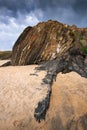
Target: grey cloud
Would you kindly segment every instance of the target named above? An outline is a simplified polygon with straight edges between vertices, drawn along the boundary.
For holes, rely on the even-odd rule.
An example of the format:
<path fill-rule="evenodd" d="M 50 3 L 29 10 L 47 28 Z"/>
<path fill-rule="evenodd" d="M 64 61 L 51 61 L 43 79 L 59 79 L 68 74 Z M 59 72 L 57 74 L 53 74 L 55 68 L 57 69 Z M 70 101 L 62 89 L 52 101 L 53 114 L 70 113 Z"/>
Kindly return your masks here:
<path fill-rule="evenodd" d="M 52 8 L 50 9 L 54 8 L 52 9 L 56 8 L 59 8 L 66 9 L 71 7 L 76 13 L 87 13 L 87 0 L 36 0 L 37 2 L 37 7 L 38 7 L 44 10 L 48 8 Z"/>
<path fill-rule="evenodd" d="M 70 25 L 75 24 L 79 27 L 87 27 L 87 0 L 0 0 L 0 50 L 3 49 L 10 49 L 17 38 L 25 27 L 30 25 L 32 26 L 36 24 L 41 21 L 45 21 L 49 19 L 57 20 L 63 23 L 70 24 Z"/>
<path fill-rule="evenodd" d="M 4 16 L 6 15 L 12 17 L 17 17 L 15 18 L 19 17 L 18 14 L 19 13 L 23 15 L 26 15 L 32 12 L 34 12 L 37 17 L 41 20 L 53 19 L 60 20 L 62 22 L 67 22 L 68 24 L 72 24 L 72 23 L 80 25 L 82 19 L 86 19 L 83 21 L 86 21 L 87 17 L 87 0 L 0 0 L 0 15 L 4 15 Z M 43 19 L 39 17 L 41 16 L 39 14 L 40 12 L 40 11 L 44 12 L 43 13 Z M 40 10 L 38 13 L 35 13 L 35 10 L 38 10 L 36 9 Z M 84 26 L 86 24 L 85 22 Z"/>
<path fill-rule="evenodd" d="M 56 7 L 66 8 L 70 6 L 74 3 L 75 0 L 37 0 L 38 2 L 37 3 L 38 7 L 39 7 L 44 10 L 44 9 L 51 8 L 58 8 Z"/>
<path fill-rule="evenodd" d="M 17 17 L 17 13 L 20 12 L 24 14 L 26 14 L 28 12 L 29 13 L 32 9 L 33 11 L 34 7 L 33 0 L 0 0 L 0 13 L 3 14 L 5 13 L 6 14 L 10 16 L 12 16 Z"/>
<path fill-rule="evenodd" d="M 87 0 L 76 0 L 73 6 L 73 8 L 77 14 L 78 13 L 79 15 L 83 15 L 83 16 L 87 14 Z"/>
<path fill-rule="evenodd" d="M 62 8 L 66 8 L 71 6 L 73 9 L 77 11 L 78 10 L 82 9 L 84 12 L 84 6 L 87 11 L 86 7 L 87 3 L 87 1 L 85 0 L 0 0 L 0 9 L 5 8 L 8 10 L 9 10 L 15 13 L 18 11 L 24 11 L 28 12 L 37 8 L 39 8 L 43 10 L 47 9 L 48 8 L 52 8 L 50 9 L 54 8 L 58 8 L 58 7 Z"/>

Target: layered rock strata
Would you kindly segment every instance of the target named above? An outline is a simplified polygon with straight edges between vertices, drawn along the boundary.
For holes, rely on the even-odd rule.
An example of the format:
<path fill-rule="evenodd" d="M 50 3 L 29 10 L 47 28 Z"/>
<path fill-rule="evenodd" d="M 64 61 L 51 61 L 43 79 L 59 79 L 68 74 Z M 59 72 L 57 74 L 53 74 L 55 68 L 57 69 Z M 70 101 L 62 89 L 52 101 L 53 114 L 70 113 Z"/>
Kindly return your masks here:
<path fill-rule="evenodd" d="M 75 26 L 71 26 L 64 24 L 60 23 L 56 21 L 49 20 L 48 22 L 44 22 L 40 23 L 33 27 L 27 27 L 20 36 L 13 47 L 12 56 L 12 65 L 27 65 L 35 63 L 42 63 L 40 62 L 51 60 L 56 58 L 59 57 L 66 55 L 66 53 L 72 51 L 72 53 L 80 53 L 85 56 L 85 53 L 87 53 L 87 29 L 85 28 L 78 28 Z"/>
<path fill-rule="evenodd" d="M 53 83 L 54 80 L 56 80 L 56 77 L 59 72 L 66 73 L 73 71 L 77 72 L 79 74 L 83 77 L 87 78 L 87 29 L 85 28 L 78 28 L 75 26 L 71 26 L 54 21 L 49 20 L 48 22 L 43 22 L 33 27 L 27 27 L 24 31 L 20 36 L 16 42 L 13 48 L 12 55 L 12 65 L 23 65 L 36 64 L 40 64 L 40 66 L 35 70 L 43 71 L 43 70 L 47 72 L 48 73 L 44 76 L 42 84 L 46 85 L 48 88 L 46 95 L 42 101 L 38 102 L 38 104 L 34 112 L 34 116 L 39 123 L 41 119 L 45 119 L 46 114 L 47 110 L 49 107 L 51 90 L 52 88 L 51 87 Z"/>

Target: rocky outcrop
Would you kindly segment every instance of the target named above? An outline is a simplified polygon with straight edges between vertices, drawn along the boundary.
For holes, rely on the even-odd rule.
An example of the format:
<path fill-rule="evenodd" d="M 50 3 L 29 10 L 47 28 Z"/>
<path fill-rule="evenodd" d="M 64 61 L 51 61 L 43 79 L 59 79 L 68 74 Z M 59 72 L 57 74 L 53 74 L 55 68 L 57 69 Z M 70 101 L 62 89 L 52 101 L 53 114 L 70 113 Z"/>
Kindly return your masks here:
<path fill-rule="evenodd" d="M 41 119 L 45 119 L 46 113 L 48 108 L 49 108 L 50 101 L 50 97 L 52 90 L 51 92 L 53 82 L 57 80 L 56 79 L 57 75 L 61 72 L 63 73 L 67 73 L 73 71 L 77 72 L 79 74 L 83 77 L 87 78 L 87 63 L 84 62 L 84 59 L 86 59 L 80 56 L 82 55 L 74 54 L 74 57 L 73 55 L 69 55 L 71 56 L 67 59 L 66 57 L 62 57 L 58 59 L 58 58 L 47 62 L 43 64 L 41 64 L 38 68 L 37 66 L 36 70 L 42 71 L 42 70 L 47 72 L 46 76 L 43 79 L 43 83 L 46 87 L 47 84 L 48 89 L 47 93 L 44 99 L 38 103 L 38 105 L 35 109 L 34 115 L 37 121 L 40 122 Z"/>
<path fill-rule="evenodd" d="M 43 22 L 33 27 L 29 27 L 24 30 L 24 31 L 18 39 L 15 44 L 13 48 L 12 55 L 12 65 L 26 65 L 38 63 L 38 64 L 41 63 L 36 69 L 36 70 L 41 71 L 43 70 L 47 72 L 48 73 L 44 76 L 42 84 L 44 84 L 44 86 L 47 86 L 47 92 L 43 100 L 38 102 L 38 104 L 34 112 L 34 116 L 39 123 L 41 119 L 45 119 L 46 114 L 48 107 L 49 109 L 51 91 L 52 87 L 53 81 L 56 80 L 57 74 L 61 72 L 63 73 L 67 73 L 73 71 L 77 72 L 79 74 L 83 77 L 87 78 L 87 30 L 85 27 L 84 29 L 78 28 L 75 25 L 71 26 L 64 24 L 62 24 L 56 21 L 52 21 L 50 20 L 47 22 Z"/>
<path fill-rule="evenodd" d="M 12 55 L 11 65 L 18 65 L 41 64 L 34 66 L 20 66 L 0 67 L 0 98 L 0 129 L 7 130 L 5 129 L 14 130 L 18 130 L 16 129 L 25 130 L 23 129 L 30 130 L 28 129 L 37 130 L 74 130 L 78 129 L 85 130 L 87 129 L 87 88 L 86 90 L 87 82 L 87 41 L 87 29 L 80 29 L 75 26 L 70 26 L 60 23 L 56 21 L 50 21 L 41 23 L 33 27 L 27 27 L 18 39 L 13 48 Z M 11 64 L 8 62 L 1 66 L 7 66 Z M 70 72 L 72 73 L 64 75 L 59 73 L 66 73 Z M 77 72 L 78 74 L 74 73 Z M 72 72 L 71 71 L 76 71 Z"/>
<path fill-rule="evenodd" d="M 49 104 L 50 103 L 48 111 L 47 111 L 45 116 L 45 120 L 41 120 L 44 118 L 44 113 L 46 109 L 44 111 L 45 106 L 44 106 L 46 102 L 48 99 L 46 99 L 47 93 L 49 89 L 48 88 L 49 84 L 50 83 L 46 84 L 48 80 L 47 81 L 43 78 L 47 75 L 46 69 L 45 71 L 36 70 L 37 65 L 28 66 L 17 66 L 1 67 L 0 70 L 0 130 L 87 130 L 87 79 L 81 76 L 74 72 L 66 73 L 68 74 L 61 74 L 60 72 L 56 78 L 56 82 L 53 83 L 52 87 L 52 91 Z M 35 110 L 38 106 L 38 102 L 42 103 L 40 109 L 41 107 L 43 111 L 42 115 L 38 113 L 38 117 L 43 117 L 41 118 L 40 119 L 40 123 L 39 123 L 35 120 L 34 115 Z M 41 109 L 38 110 L 41 112 Z M 35 115 L 37 115 L 36 111 Z M 42 102 L 44 100 L 45 102 Z M 43 103 L 43 108 L 42 106 Z"/>
<path fill-rule="evenodd" d="M 86 28 L 84 29 L 77 28 L 75 25 L 71 26 L 64 24 L 60 23 L 56 21 L 49 20 L 48 22 L 44 22 L 40 23 L 33 27 L 27 27 L 20 36 L 16 42 L 13 48 L 12 57 L 12 65 L 26 65 L 36 63 L 42 63 L 40 62 L 51 60 L 62 56 L 67 55 L 70 53 L 72 53 L 74 56 L 74 53 L 79 53 L 83 56 L 85 57 L 86 52 L 87 54 L 87 30 Z"/>
<path fill-rule="evenodd" d="M 87 82 L 87 80 L 84 78 L 83 78 L 74 72 L 70 72 L 72 73 L 62 74 L 60 73 L 57 77 L 56 82 L 53 84 L 52 89 L 52 93 L 50 102 L 50 106 L 48 111 L 46 115 L 47 120 L 49 118 L 50 118 L 48 122 L 49 122 L 47 125 L 47 122 L 46 121 L 47 126 L 48 130 L 77 130 L 86 130 L 87 128 L 87 111 L 86 113 L 87 105 L 85 104 L 87 93 L 86 84 L 83 84 Z M 51 126 L 49 125 L 50 122 Z M 50 126 L 50 128 L 48 127 Z"/>

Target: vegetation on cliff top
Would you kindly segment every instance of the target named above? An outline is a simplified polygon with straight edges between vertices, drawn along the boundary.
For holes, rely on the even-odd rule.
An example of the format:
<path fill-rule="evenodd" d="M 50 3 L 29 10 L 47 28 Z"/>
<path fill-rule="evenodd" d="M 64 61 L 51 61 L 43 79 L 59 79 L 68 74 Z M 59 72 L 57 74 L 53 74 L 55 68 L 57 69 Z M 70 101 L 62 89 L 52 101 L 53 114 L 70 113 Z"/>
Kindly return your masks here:
<path fill-rule="evenodd" d="M 12 52 L 10 51 L 0 51 L 0 58 L 1 60 L 10 59 L 12 54 Z"/>

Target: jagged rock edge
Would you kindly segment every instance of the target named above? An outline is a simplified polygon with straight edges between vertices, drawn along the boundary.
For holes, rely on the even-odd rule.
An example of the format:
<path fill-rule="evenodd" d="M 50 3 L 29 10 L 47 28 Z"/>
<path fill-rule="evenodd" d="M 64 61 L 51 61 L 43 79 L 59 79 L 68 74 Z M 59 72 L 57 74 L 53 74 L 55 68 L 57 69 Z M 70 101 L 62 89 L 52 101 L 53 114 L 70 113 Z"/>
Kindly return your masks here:
<path fill-rule="evenodd" d="M 73 71 L 77 72 L 79 74 L 83 77 L 87 78 L 87 65 L 85 71 L 83 68 L 81 71 L 79 67 L 79 70 L 76 69 L 72 63 L 73 61 L 71 63 L 72 69 L 70 67 L 70 58 L 69 60 L 65 60 L 67 59 L 63 57 L 60 58 L 57 58 L 50 61 L 47 61 L 47 62 L 40 65 L 38 66 L 40 67 L 36 67 L 36 70 L 43 70 L 47 71 L 47 74 L 43 80 L 42 84 L 48 84 L 49 88 L 46 96 L 45 99 L 44 99 L 38 103 L 38 105 L 36 109 L 35 107 L 34 116 L 36 119 L 36 121 L 40 122 L 42 118 L 43 119 L 45 120 L 46 113 L 49 107 L 50 101 L 51 91 L 52 85 L 54 81 L 55 80 L 56 80 L 57 75 L 59 72 L 66 73 Z M 75 62 L 76 62 L 76 60 L 74 61 Z M 78 56 L 77 54 L 76 56 Z M 77 64 L 78 66 L 78 63 Z"/>

